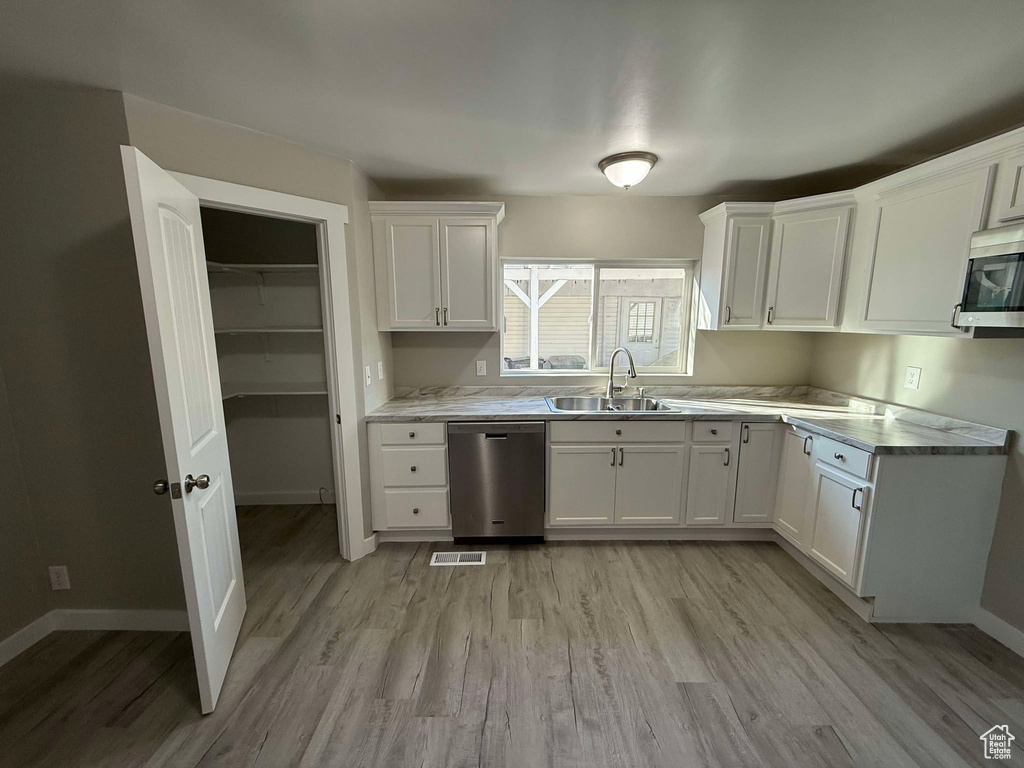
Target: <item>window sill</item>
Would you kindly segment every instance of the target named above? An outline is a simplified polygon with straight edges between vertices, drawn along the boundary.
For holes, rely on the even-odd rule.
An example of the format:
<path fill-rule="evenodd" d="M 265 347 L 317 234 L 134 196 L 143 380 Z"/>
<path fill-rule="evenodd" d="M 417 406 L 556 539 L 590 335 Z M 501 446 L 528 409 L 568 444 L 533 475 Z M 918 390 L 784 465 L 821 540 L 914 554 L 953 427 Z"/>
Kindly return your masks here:
<path fill-rule="evenodd" d="M 516 371 L 501 371 L 500 378 L 591 378 L 600 377 L 607 378 L 609 372 L 605 369 L 589 371 L 572 370 L 560 371 L 555 370 L 535 371 L 522 370 Z M 656 372 L 639 369 L 637 371 L 638 377 L 649 378 L 668 378 L 693 377 L 693 372 L 678 371 L 668 372 L 661 371 Z M 623 372 L 617 371 L 615 375 L 620 377 Z"/>

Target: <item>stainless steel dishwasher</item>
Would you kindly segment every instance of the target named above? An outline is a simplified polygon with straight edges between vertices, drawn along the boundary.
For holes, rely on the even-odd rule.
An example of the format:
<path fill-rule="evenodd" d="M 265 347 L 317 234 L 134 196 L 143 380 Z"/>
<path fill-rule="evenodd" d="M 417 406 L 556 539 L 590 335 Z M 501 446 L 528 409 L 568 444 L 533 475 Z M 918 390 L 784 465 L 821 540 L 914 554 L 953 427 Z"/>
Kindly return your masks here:
<path fill-rule="evenodd" d="M 545 422 L 454 422 L 448 424 L 448 448 L 450 503 L 453 536 L 457 542 L 485 538 L 543 539 L 545 506 Z"/>

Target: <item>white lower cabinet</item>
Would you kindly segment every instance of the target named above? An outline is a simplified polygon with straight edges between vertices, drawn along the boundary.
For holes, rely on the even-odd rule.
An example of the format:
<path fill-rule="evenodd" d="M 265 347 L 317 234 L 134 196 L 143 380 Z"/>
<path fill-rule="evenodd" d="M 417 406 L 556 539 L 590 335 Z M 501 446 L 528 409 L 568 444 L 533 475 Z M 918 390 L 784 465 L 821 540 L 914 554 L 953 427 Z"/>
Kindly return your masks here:
<path fill-rule="evenodd" d="M 738 458 L 736 499 L 732 520 L 737 523 L 764 523 L 772 520 L 777 488 L 782 437 L 780 425 L 776 423 L 746 423 L 741 425 L 740 448 Z"/>
<path fill-rule="evenodd" d="M 808 497 L 813 464 L 812 453 L 813 436 L 793 427 L 786 427 L 782 440 L 782 453 L 779 471 L 778 487 L 773 520 L 776 530 L 802 548 L 808 533 Z"/>
<path fill-rule="evenodd" d="M 816 464 L 812 494 L 813 504 L 812 524 L 808 554 L 829 571 L 846 583 L 852 586 L 856 580 L 868 489 L 861 483 L 821 464 Z"/>
<path fill-rule="evenodd" d="M 549 525 L 604 525 L 613 523 L 616 497 L 616 473 L 618 461 L 618 453 L 614 445 L 550 445 L 548 470 L 548 495 Z"/>
<path fill-rule="evenodd" d="M 708 525 L 725 523 L 729 512 L 733 508 L 735 496 L 735 475 L 736 465 L 734 451 L 731 445 L 692 445 L 690 449 L 687 498 L 686 503 L 686 523 L 690 525 Z"/>
<path fill-rule="evenodd" d="M 618 463 L 615 482 L 615 522 L 628 525 L 651 524 L 669 525 L 679 523 L 684 470 L 685 446 L 667 446 L 625 445 L 618 448 Z"/>

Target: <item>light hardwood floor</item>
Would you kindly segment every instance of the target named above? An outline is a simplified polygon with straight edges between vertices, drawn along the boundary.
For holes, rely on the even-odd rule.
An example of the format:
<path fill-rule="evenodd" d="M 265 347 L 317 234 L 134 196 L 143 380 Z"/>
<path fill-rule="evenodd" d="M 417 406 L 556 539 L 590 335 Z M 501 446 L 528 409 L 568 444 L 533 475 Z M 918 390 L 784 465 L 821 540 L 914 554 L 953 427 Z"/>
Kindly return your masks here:
<path fill-rule="evenodd" d="M 881 768 L 986 765 L 978 735 L 994 724 L 1007 724 L 1020 739 L 1014 764 L 1024 755 L 1024 661 L 971 626 L 866 625 L 774 544 L 720 543 L 556 544 L 490 549 L 485 567 L 432 568 L 427 565 L 435 545 L 389 544 L 355 564 L 338 558 L 333 507 L 260 508 L 239 510 L 249 610 L 217 711 L 200 717 L 189 640 L 185 634 L 118 632 L 55 633 L 0 670 L 0 764 L 7 766 L 547 766 L 877 766 Z"/>

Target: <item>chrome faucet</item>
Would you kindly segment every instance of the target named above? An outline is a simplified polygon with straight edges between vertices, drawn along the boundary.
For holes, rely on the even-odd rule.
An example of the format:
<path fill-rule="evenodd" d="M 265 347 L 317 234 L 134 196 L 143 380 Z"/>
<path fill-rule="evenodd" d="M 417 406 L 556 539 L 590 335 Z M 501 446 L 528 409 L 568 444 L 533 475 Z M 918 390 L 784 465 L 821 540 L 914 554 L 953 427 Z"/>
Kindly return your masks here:
<path fill-rule="evenodd" d="M 624 347 L 619 347 L 614 350 L 609 361 L 609 373 L 606 391 L 606 398 L 611 399 L 617 393 L 621 392 L 626 386 L 618 387 L 614 384 L 614 369 L 616 358 L 620 352 L 624 352 L 628 359 L 628 369 L 626 374 L 627 378 L 635 379 L 637 376 L 635 365 L 630 351 Z"/>

